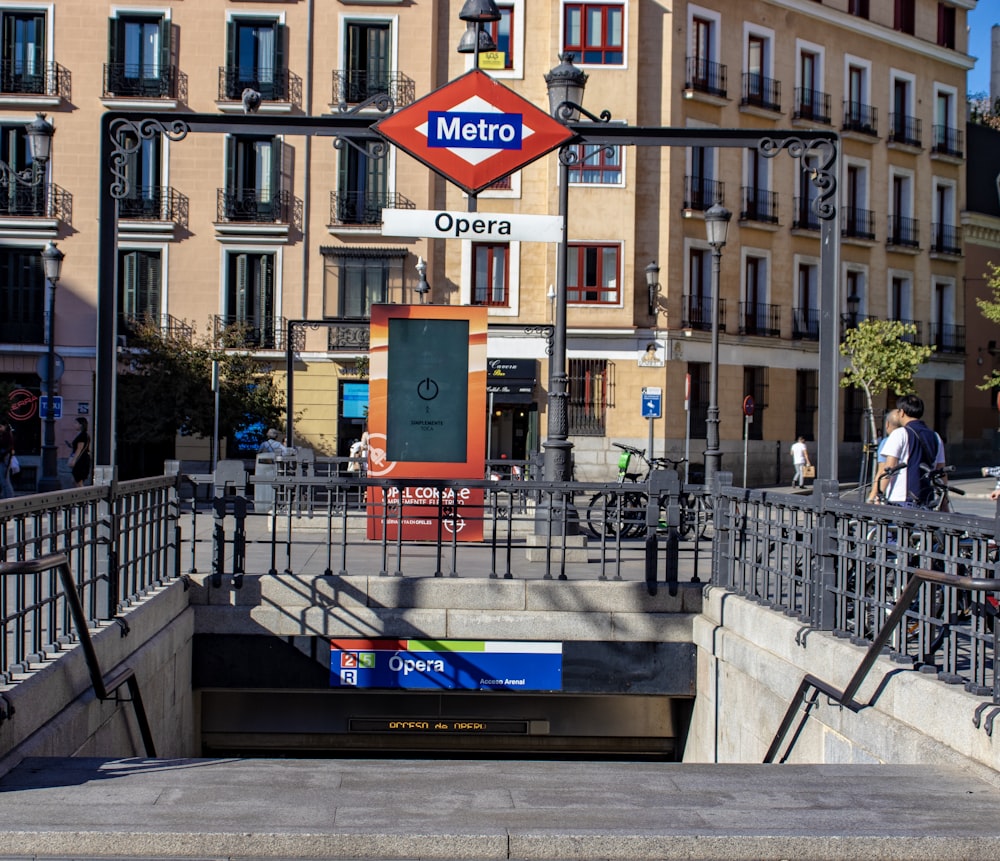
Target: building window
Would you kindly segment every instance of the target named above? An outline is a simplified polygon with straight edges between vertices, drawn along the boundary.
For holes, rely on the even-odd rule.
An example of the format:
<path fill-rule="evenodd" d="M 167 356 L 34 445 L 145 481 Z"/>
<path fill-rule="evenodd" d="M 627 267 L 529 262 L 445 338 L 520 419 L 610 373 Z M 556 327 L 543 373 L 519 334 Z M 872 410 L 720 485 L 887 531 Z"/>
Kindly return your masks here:
<path fill-rule="evenodd" d="M 246 136 L 231 136 L 227 139 L 226 184 L 222 197 L 219 215 L 221 221 L 236 221 L 262 223 L 285 221 L 287 217 L 285 210 L 286 197 L 281 189 L 282 142 L 275 138 L 261 138 Z"/>
<path fill-rule="evenodd" d="M 582 64 L 621 65 L 624 61 L 624 38 L 623 34 L 624 8 L 623 4 L 593 3 L 571 3 L 564 6 L 564 51 L 575 53 Z"/>
<path fill-rule="evenodd" d="M 569 433 L 573 435 L 604 435 L 606 427 L 606 415 L 609 407 L 613 407 L 614 364 L 604 359 L 569 359 L 568 364 L 568 378 L 569 390 L 568 415 Z"/>
<path fill-rule="evenodd" d="M 765 412 L 768 405 L 768 393 L 769 389 L 768 374 L 768 368 L 747 366 L 744 369 L 744 392 L 753 398 L 755 407 L 753 421 L 747 426 L 747 439 L 763 440 L 763 424 Z"/>
<path fill-rule="evenodd" d="M 416 295 L 404 296 L 404 264 L 408 256 L 407 249 L 380 248 L 348 250 L 339 248 L 320 248 L 325 260 L 324 275 L 324 318 L 369 319 L 372 304 L 391 302 L 417 302 Z"/>
<path fill-rule="evenodd" d="M 844 394 L 844 426 L 843 442 L 861 442 L 862 438 L 863 426 L 865 435 L 867 436 L 868 426 L 865 417 L 865 404 L 863 391 L 853 386 L 845 389 Z"/>
<path fill-rule="evenodd" d="M 0 217 L 29 216 L 41 216 L 46 214 L 46 186 L 23 185 L 3 172 L 0 176 Z M 13 124 L 0 124 L 0 159 L 23 179 L 30 182 L 35 178 L 24 122 Z"/>
<path fill-rule="evenodd" d="M 797 275 L 796 298 L 793 310 L 793 338 L 812 340 L 818 340 L 819 336 L 818 281 L 818 265 L 811 263 L 799 263 Z"/>
<path fill-rule="evenodd" d="M 952 404 L 953 398 L 952 381 L 939 379 L 935 383 L 934 429 L 941 437 L 943 442 L 948 443 L 948 426 L 953 410 Z"/>
<path fill-rule="evenodd" d="M 937 45 L 952 49 L 956 48 L 956 11 L 954 7 L 945 3 L 938 2 L 938 9 Z"/>
<path fill-rule="evenodd" d="M 376 95 L 386 94 L 390 92 L 391 54 L 391 31 L 389 22 L 369 21 L 348 21 L 346 25 L 346 45 L 345 54 L 347 59 L 345 101 L 351 104 L 356 104 Z"/>
<path fill-rule="evenodd" d="M 174 97 L 176 93 L 174 70 L 171 63 L 170 21 L 163 16 L 128 14 L 109 19 L 109 60 L 105 77 L 105 95 L 116 97 L 142 97 L 151 98 Z"/>
<path fill-rule="evenodd" d="M 576 161 L 568 166 L 569 183 L 577 184 L 593 184 L 622 185 L 621 147 L 607 147 L 598 145 L 584 144 L 574 146 L 570 149 L 576 157 Z"/>
<path fill-rule="evenodd" d="M 337 223 L 362 225 L 369 224 L 380 224 L 382 210 L 390 203 L 388 191 L 387 159 L 369 155 L 352 146 L 344 148 L 340 153 L 338 188 L 334 203 Z M 370 148 L 376 144 L 367 144 Z"/>
<path fill-rule="evenodd" d="M 227 280 L 225 292 L 225 314 L 217 330 L 223 329 L 227 332 L 226 345 L 264 348 L 277 348 L 280 338 L 280 327 L 275 319 L 275 256 L 271 253 L 230 253 L 227 262 Z"/>
<path fill-rule="evenodd" d="M 869 19 L 869 0 L 848 0 L 848 14 L 865 19 Z"/>
<path fill-rule="evenodd" d="M 509 304 L 509 246 L 505 244 L 472 244 L 473 264 L 472 304 L 506 308 Z"/>
<path fill-rule="evenodd" d="M 44 13 L 39 11 L 19 11 L 8 9 L 0 11 L 0 25 L 2 29 L 2 50 L 0 54 L 0 91 L 12 94 L 46 94 L 46 18 Z"/>
<path fill-rule="evenodd" d="M 123 219 L 155 219 L 163 217 L 165 208 L 162 201 L 161 173 L 162 167 L 162 136 L 158 135 L 151 138 L 140 138 L 132 132 L 122 133 L 121 144 L 126 153 L 125 157 L 124 172 L 128 187 L 125 197 L 119 199 L 119 217 Z"/>
<path fill-rule="evenodd" d="M 843 306 L 843 320 L 847 326 L 854 327 L 867 317 L 866 271 L 857 269 L 848 269 L 845 274 L 845 284 Z"/>
<path fill-rule="evenodd" d="M 694 439 L 706 439 L 707 427 L 707 412 L 709 400 L 710 380 L 710 365 L 703 363 L 688 363 L 687 372 L 690 378 L 690 436 Z"/>
<path fill-rule="evenodd" d="M 700 330 L 711 330 L 712 301 L 710 252 L 706 249 L 691 247 L 688 256 L 688 284 L 684 299 L 684 307 L 682 315 L 682 327 Z M 720 327 L 724 328 L 723 322 L 720 318 Z"/>
<path fill-rule="evenodd" d="M 567 301 L 571 303 L 584 304 L 620 304 L 620 291 L 619 262 L 620 248 L 616 245 L 569 245 L 567 257 Z"/>
<path fill-rule="evenodd" d="M 263 99 L 271 101 L 285 101 L 289 100 L 288 76 L 285 57 L 286 27 L 273 20 L 254 18 L 233 18 L 228 22 L 227 49 L 223 97 L 230 100 L 240 100 L 244 89 L 251 88 L 260 92 Z"/>
<path fill-rule="evenodd" d="M 796 394 L 795 433 L 796 437 L 800 436 L 807 440 L 814 440 L 815 417 L 818 407 L 818 391 L 817 372 L 809 370 L 797 370 L 796 375 Z"/>
<path fill-rule="evenodd" d="M 914 35 L 915 21 L 915 0 L 895 0 L 894 19 L 894 29 L 910 35 Z"/>
<path fill-rule="evenodd" d="M 136 323 L 145 323 L 159 326 L 161 309 L 161 256 L 159 251 L 134 250 L 119 252 L 119 282 L 118 299 L 121 321 L 127 327 Z"/>
<path fill-rule="evenodd" d="M 486 28 L 492 37 L 497 51 L 503 55 L 503 69 L 508 71 L 514 69 L 514 10 L 513 5 L 498 3 L 497 8 L 501 16 L 500 21 L 486 23 Z"/>
<path fill-rule="evenodd" d="M 40 249 L 14 248 L 0 248 L 0 342 L 11 344 L 40 344 L 44 342 L 44 305 L 45 283 Z"/>

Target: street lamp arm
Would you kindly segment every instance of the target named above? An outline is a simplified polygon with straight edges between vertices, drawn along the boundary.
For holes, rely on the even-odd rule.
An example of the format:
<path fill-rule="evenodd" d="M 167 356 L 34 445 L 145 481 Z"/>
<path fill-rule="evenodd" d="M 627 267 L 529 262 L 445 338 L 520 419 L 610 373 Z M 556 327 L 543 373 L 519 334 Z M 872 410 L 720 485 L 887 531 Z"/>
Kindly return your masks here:
<path fill-rule="evenodd" d="M 0 161 L 0 186 L 7 185 L 9 186 L 10 182 L 28 188 L 34 187 L 39 183 L 31 165 L 20 171 L 17 171 L 5 162 Z"/>
<path fill-rule="evenodd" d="M 595 115 L 577 103 L 572 101 L 567 100 L 559 103 L 553 115 L 555 119 L 565 124 L 575 119 L 577 114 L 582 114 L 595 123 L 608 123 L 612 120 L 612 115 L 610 111 L 606 109 L 601 112 L 600 115 Z"/>

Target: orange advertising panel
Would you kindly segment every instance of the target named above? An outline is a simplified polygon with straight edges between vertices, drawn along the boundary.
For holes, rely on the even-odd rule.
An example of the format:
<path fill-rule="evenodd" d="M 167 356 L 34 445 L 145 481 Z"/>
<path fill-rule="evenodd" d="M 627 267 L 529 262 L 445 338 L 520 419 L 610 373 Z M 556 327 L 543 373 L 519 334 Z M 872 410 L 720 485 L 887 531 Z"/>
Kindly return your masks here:
<path fill-rule="evenodd" d="M 485 473 L 487 316 L 485 306 L 374 305 L 371 312 L 369 387 L 369 475 L 374 478 L 429 479 L 428 486 L 402 485 L 385 494 L 373 487 L 369 500 L 369 538 L 381 538 L 384 522 L 388 538 L 396 538 L 401 527 L 403 539 L 436 540 L 440 530 L 463 541 L 482 541 L 483 491 L 443 487 L 438 482 L 454 479 L 481 479 Z"/>

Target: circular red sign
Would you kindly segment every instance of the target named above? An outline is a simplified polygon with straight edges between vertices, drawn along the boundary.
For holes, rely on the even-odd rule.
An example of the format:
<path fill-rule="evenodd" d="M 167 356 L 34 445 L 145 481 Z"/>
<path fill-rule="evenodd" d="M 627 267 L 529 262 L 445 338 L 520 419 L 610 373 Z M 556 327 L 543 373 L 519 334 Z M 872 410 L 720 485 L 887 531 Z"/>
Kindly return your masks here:
<path fill-rule="evenodd" d="M 11 419 L 17 421 L 24 421 L 34 417 L 38 409 L 38 398 L 28 390 L 22 389 L 16 389 L 9 394 L 9 405 L 8 414 Z"/>
<path fill-rule="evenodd" d="M 744 399 L 743 404 L 743 412 L 745 416 L 752 417 L 754 413 L 755 405 L 754 399 L 751 395 L 747 395 Z"/>

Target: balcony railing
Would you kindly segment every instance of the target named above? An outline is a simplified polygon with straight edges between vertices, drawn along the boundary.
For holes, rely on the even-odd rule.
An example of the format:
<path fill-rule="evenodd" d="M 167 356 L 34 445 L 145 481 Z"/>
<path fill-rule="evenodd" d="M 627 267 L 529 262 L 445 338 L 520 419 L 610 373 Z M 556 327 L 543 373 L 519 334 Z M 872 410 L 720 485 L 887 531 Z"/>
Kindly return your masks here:
<path fill-rule="evenodd" d="M 812 207 L 813 198 L 799 196 L 793 199 L 794 212 L 792 225 L 793 229 L 820 230 L 820 222 Z"/>
<path fill-rule="evenodd" d="M 266 195 L 262 195 L 252 188 L 236 191 L 222 188 L 217 190 L 217 222 L 250 223 L 288 223 L 291 209 L 291 193 L 286 191 L 272 192 Z"/>
<path fill-rule="evenodd" d="M 26 187 L 13 181 L 5 174 L 0 174 L 0 217 L 27 217 L 54 218 L 66 224 L 71 223 L 72 197 L 67 191 L 52 183 L 43 184 L 33 187 Z"/>
<path fill-rule="evenodd" d="M 131 190 L 129 195 L 119 200 L 119 218 L 127 220 L 159 221 L 187 224 L 189 204 L 188 198 L 169 186 L 149 186 Z"/>
<path fill-rule="evenodd" d="M 377 225 L 382 223 L 382 210 L 386 208 L 393 209 L 415 209 L 415 204 L 404 196 L 394 192 L 377 193 L 357 192 L 331 192 L 330 201 L 330 225 Z"/>
<path fill-rule="evenodd" d="M 366 319 L 350 320 L 347 319 L 328 325 L 327 348 L 329 352 L 345 351 L 354 353 L 368 351 L 370 344 L 370 321 Z"/>
<path fill-rule="evenodd" d="M 0 65 L 0 93 L 7 95 L 31 95 L 52 96 L 71 98 L 71 77 L 69 71 L 56 62 L 31 64 L 31 70 L 26 72 L 24 60 L 1 60 Z"/>
<path fill-rule="evenodd" d="M 953 225 L 940 223 L 932 223 L 931 252 L 958 256 L 962 254 L 961 240 L 961 231 Z"/>
<path fill-rule="evenodd" d="M 842 211 L 842 237 L 858 238 L 873 241 L 875 240 L 875 217 L 873 211 L 847 206 Z"/>
<path fill-rule="evenodd" d="M 415 98 L 415 82 L 401 72 L 371 72 L 347 69 L 349 70 L 332 70 L 332 104 L 341 105 L 356 105 L 380 95 L 388 95 L 397 109 L 413 102 Z"/>
<path fill-rule="evenodd" d="M 727 66 L 698 57 L 688 57 L 686 65 L 686 76 L 685 89 L 725 98 L 727 94 Z"/>
<path fill-rule="evenodd" d="M 780 335 L 781 306 L 772 304 L 740 302 L 740 334 L 776 337 Z"/>
<path fill-rule="evenodd" d="M 819 310 L 815 308 L 806 308 L 794 307 L 793 313 L 792 339 L 819 341 Z"/>
<path fill-rule="evenodd" d="M 957 157 L 963 157 L 964 153 L 963 138 L 963 130 L 935 124 L 932 128 L 933 141 L 932 146 L 932 152 Z"/>
<path fill-rule="evenodd" d="M 213 315 L 213 333 L 214 343 L 223 347 L 233 349 L 255 348 L 260 349 L 283 349 L 285 338 L 285 318 L 278 317 L 265 319 L 249 319 L 233 315 Z"/>
<path fill-rule="evenodd" d="M 741 188 L 742 196 L 742 207 L 740 215 L 740 220 L 745 220 L 776 224 L 778 220 L 778 197 L 777 192 L 745 186 Z"/>
<path fill-rule="evenodd" d="M 167 339 L 184 341 L 188 343 L 193 342 L 195 333 L 194 328 L 185 322 L 168 314 L 158 315 L 139 315 L 123 313 L 119 317 L 119 334 L 127 336 L 135 333 L 145 327 L 155 327 L 161 336 Z"/>
<path fill-rule="evenodd" d="M 298 76 L 286 69 L 278 68 L 272 70 L 258 69 L 256 75 L 248 75 L 238 67 L 228 67 L 224 66 L 219 68 L 219 101 L 240 101 L 244 90 L 248 88 L 259 91 L 263 102 L 288 102 L 299 105 L 302 99 L 302 81 Z"/>
<path fill-rule="evenodd" d="M 844 114 L 842 130 L 858 132 L 877 137 L 877 108 L 863 103 L 847 100 L 843 100 Z"/>
<path fill-rule="evenodd" d="M 888 220 L 888 226 L 887 245 L 894 246 L 919 248 L 919 220 L 903 216 L 889 215 Z"/>
<path fill-rule="evenodd" d="M 921 136 L 922 124 L 920 119 L 909 115 L 897 113 L 891 113 L 888 141 L 916 147 L 921 146 Z"/>
<path fill-rule="evenodd" d="M 722 204 L 724 199 L 724 182 L 693 176 L 685 176 L 684 209 L 704 211 L 717 203 Z"/>
<path fill-rule="evenodd" d="M 861 323 L 867 321 L 871 321 L 879 319 L 872 315 L 863 314 L 856 312 L 845 312 L 840 315 L 840 321 L 841 325 L 840 338 L 842 341 L 847 330 L 855 328 Z"/>
<path fill-rule="evenodd" d="M 900 340 L 913 344 L 918 345 L 923 343 L 922 338 L 922 322 L 899 318 L 898 322 L 914 327 L 912 333 L 906 333 L 902 334 Z"/>
<path fill-rule="evenodd" d="M 743 73 L 742 80 L 742 94 L 741 105 L 752 106 L 776 112 L 781 111 L 780 94 L 781 86 L 779 81 L 764 76 L 758 73 Z"/>
<path fill-rule="evenodd" d="M 964 325 L 933 323 L 930 326 L 930 345 L 935 347 L 938 353 L 957 354 L 964 354 L 966 342 Z"/>
<path fill-rule="evenodd" d="M 103 94 L 105 98 L 131 98 L 176 99 L 178 94 L 178 70 L 176 66 L 157 66 L 123 63 L 104 63 L 104 74 Z"/>
<path fill-rule="evenodd" d="M 684 294 L 683 298 L 682 319 L 682 328 L 706 331 L 710 331 L 712 327 L 712 301 L 710 296 Z M 719 304 L 719 332 L 725 332 L 726 326 L 725 299 L 720 297 Z"/>
<path fill-rule="evenodd" d="M 819 91 L 803 88 L 796 88 L 794 93 L 795 103 L 793 114 L 794 119 L 810 120 L 818 123 L 829 124 L 831 119 L 830 106 L 831 98 L 829 94 Z"/>

